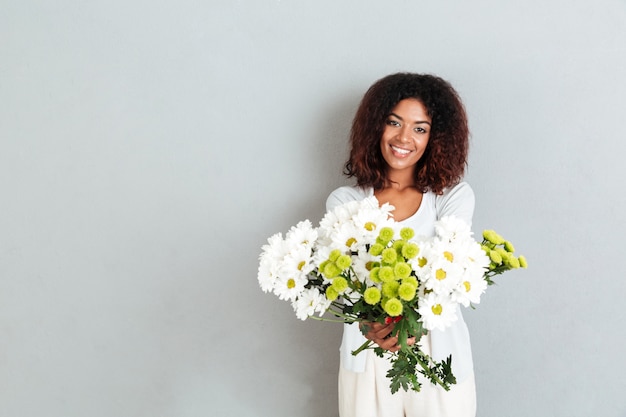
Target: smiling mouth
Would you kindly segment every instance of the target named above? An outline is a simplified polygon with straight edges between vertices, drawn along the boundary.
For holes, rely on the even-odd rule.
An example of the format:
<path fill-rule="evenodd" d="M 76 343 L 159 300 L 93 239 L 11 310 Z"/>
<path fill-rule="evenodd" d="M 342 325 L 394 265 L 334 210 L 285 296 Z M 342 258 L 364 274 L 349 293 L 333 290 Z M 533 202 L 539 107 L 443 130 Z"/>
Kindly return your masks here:
<path fill-rule="evenodd" d="M 410 153 L 412 151 L 405 149 L 399 148 L 392 145 L 391 146 L 391 147 L 393 151 L 398 153 L 402 155 L 406 155 Z"/>

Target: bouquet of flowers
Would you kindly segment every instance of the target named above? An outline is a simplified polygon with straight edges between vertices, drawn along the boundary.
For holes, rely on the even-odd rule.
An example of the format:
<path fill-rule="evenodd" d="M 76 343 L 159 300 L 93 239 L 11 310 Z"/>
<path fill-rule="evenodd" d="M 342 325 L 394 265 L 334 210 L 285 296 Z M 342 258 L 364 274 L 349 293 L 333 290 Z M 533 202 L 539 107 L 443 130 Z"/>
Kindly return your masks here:
<path fill-rule="evenodd" d="M 484 231 L 482 244 L 475 241 L 468 224 L 454 216 L 444 217 L 435 224 L 435 236 L 430 238 L 416 236 L 411 228 L 403 227 L 392 219 L 393 206 L 384 203 L 380 208 L 375 196 L 361 201 L 344 204 L 327 213 L 316 228 L 307 220 L 301 221 L 283 236 L 280 232 L 272 236 L 262 248 L 257 279 L 263 292 L 272 292 L 282 300 L 290 301 L 297 317 L 302 320 L 309 318 L 347 323 L 360 322 L 363 334 L 368 332 L 368 322 L 395 323 L 391 335 L 397 337 L 400 350 L 394 353 L 375 347 L 370 340 L 353 352 L 354 356 L 366 348 L 373 348 L 378 356 L 390 355 L 391 367 L 387 375 L 393 394 L 401 388 L 419 391 L 421 387 L 417 375 L 422 374 L 427 380 L 448 390 L 456 381 L 451 369 L 451 356 L 439 363 L 421 350 L 417 341 L 431 329 L 447 329 L 457 318 L 457 307 L 477 304 L 488 285 L 493 284 L 492 277 L 508 270 L 527 266 L 525 258 L 515 256 L 513 245 L 492 230 Z M 415 336 L 415 343 L 410 346 L 406 340 Z M 336 318 L 330 319 L 327 312 Z"/>

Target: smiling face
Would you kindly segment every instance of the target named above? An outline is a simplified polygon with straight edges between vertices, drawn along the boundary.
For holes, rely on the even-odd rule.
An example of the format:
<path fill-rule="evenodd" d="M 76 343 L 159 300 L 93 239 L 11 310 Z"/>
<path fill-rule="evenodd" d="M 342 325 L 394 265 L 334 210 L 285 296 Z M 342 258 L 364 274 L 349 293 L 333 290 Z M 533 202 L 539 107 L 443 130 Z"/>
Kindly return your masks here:
<path fill-rule="evenodd" d="M 418 99 L 408 98 L 397 103 L 390 113 L 386 120 L 380 143 L 382 155 L 388 166 L 390 175 L 393 171 L 403 171 L 413 173 L 417 163 L 424 153 L 428 143 L 432 124 L 432 120 L 425 107 Z"/>

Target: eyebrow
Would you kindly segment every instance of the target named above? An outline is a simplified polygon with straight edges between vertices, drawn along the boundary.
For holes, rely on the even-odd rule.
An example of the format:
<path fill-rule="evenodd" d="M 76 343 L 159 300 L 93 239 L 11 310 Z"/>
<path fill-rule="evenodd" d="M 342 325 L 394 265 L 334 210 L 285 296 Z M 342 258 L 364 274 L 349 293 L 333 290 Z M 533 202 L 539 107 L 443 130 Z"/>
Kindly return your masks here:
<path fill-rule="evenodd" d="M 427 121 L 426 121 L 415 121 L 414 124 L 428 124 L 430 127 L 431 123 Z M 398 115 L 392 112 L 391 111 L 390 115 L 395 117 L 402 121 L 404 121 L 404 119 Z"/>

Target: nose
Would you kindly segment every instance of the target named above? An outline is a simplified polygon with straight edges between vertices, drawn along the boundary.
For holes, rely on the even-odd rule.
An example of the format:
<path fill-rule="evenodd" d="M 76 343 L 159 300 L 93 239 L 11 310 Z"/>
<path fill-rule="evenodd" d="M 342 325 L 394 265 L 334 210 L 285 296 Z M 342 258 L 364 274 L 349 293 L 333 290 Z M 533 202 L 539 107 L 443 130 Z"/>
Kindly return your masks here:
<path fill-rule="evenodd" d="M 399 135 L 400 135 L 399 138 L 402 142 L 407 142 L 411 140 L 411 130 L 410 126 L 405 126 L 400 130 Z"/>

